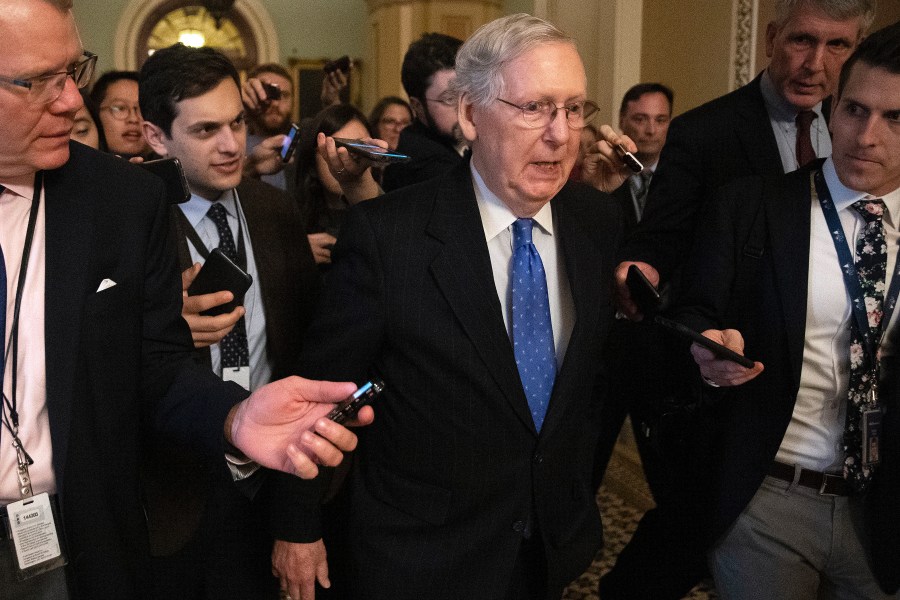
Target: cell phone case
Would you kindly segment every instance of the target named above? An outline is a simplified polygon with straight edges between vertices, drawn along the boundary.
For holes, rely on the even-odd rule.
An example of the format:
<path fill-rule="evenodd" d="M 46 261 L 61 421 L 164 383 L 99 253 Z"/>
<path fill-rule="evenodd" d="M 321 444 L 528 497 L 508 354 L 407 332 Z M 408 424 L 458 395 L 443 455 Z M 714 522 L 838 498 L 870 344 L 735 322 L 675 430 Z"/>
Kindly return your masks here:
<path fill-rule="evenodd" d="M 236 307 L 243 304 L 244 297 L 252 282 L 252 276 L 246 273 L 217 248 L 210 252 L 209 256 L 188 290 L 188 295 L 192 296 L 213 293 L 225 290 L 232 292 L 234 297 L 232 301 L 209 309 L 200 314 L 207 316 L 214 316 L 230 312 Z"/>
<path fill-rule="evenodd" d="M 166 194 L 170 204 L 178 204 L 183 203 L 189 200 L 191 196 L 190 190 L 180 162 L 177 158 L 165 158 L 156 160 L 142 162 L 137 164 L 163 180 L 166 186 Z"/>

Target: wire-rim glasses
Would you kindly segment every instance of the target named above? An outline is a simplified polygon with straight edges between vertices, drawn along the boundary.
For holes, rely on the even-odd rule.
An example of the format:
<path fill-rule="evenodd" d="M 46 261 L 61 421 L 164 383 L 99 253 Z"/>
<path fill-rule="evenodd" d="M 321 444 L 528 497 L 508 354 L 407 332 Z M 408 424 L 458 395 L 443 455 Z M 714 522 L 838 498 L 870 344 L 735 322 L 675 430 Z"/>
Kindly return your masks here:
<path fill-rule="evenodd" d="M 559 106 L 552 102 L 545 100 L 533 100 L 520 105 L 497 97 L 498 101 L 520 110 L 526 124 L 532 128 L 538 128 L 545 127 L 553 122 L 559 109 L 565 111 L 567 124 L 572 129 L 582 129 L 597 112 L 599 108 L 597 104 L 591 101 L 577 101 Z"/>

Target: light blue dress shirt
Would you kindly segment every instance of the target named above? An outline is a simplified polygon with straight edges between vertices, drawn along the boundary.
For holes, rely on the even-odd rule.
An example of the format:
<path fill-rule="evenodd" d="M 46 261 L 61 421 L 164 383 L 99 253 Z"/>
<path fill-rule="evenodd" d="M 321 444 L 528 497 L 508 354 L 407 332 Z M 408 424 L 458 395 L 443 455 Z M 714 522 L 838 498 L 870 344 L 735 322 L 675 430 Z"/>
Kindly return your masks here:
<path fill-rule="evenodd" d="M 244 298 L 246 331 L 248 339 L 250 368 L 250 390 L 255 390 L 270 381 L 272 376 L 272 368 L 266 352 L 267 343 L 265 318 L 259 284 L 259 280 L 248 226 L 235 190 L 228 190 L 222 194 L 218 201 L 226 211 L 229 225 L 235 238 L 235 245 L 240 244 L 237 236 L 240 220 L 247 258 L 247 271 L 254 280 Z M 193 193 L 189 202 L 178 205 L 209 251 L 219 246 L 219 237 L 217 228 L 214 222 L 206 216 L 213 203 Z M 213 371 L 221 377 L 221 356 L 219 344 L 213 344 L 210 348 Z M 203 264 L 205 260 L 189 240 L 188 245 L 192 260 Z"/>

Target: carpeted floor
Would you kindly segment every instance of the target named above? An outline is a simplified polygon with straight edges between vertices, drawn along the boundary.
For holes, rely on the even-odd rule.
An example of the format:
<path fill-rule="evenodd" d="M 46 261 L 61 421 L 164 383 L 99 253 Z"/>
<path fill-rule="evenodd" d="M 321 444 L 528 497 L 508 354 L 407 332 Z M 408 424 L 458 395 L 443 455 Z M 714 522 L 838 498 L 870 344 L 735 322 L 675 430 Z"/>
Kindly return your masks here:
<path fill-rule="evenodd" d="M 588 570 L 571 585 L 563 596 L 563 600 L 598 600 L 597 586 L 600 575 L 609 570 L 615 562 L 616 557 L 631 537 L 644 511 L 630 504 L 617 494 L 602 486 L 598 495 L 598 503 L 600 507 L 604 528 L 605 546 Z M 718 597 L 708 584 L 700 584 L 686 598 L 693 600 L 714 599 Z"/>

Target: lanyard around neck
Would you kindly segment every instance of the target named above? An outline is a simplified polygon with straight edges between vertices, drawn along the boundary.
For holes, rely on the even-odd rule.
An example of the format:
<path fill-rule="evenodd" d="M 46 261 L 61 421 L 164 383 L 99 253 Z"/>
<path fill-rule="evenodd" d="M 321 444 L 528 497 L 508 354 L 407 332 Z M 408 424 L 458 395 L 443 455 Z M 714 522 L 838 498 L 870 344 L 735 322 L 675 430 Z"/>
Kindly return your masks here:
<path fill-rule="evenodd" d="M 36 224 L 43 183 L 43 171 L 38 171 L 35 176 L 33 197 L 29 217 L 17 284 L 9 342 L 4 350 L 2 365 L 4 369 L 11 356 L 11 397 L 7 398 L 4 393 L 1 409 L 3 425 L 11 434 L 17 447 L 21 449 L 21 443 L 18 438 L 17 387 L 18 355 L 18 337 L 21 306 L 22 300 Z M 29 464 L 33 462 L 25 453 Z"/>
<path fill-rule="evenodd" d="M 837 253 L 846 288 L 851 300 L 851 307 L 859 332 L 863 339 L 865 349 L 873 364 L 877 364 L 877 346 L 881 341 L 872 339 L 862 289 L 852 253 L 831 195 L 821 170 L 812 174 L 813 179 L 812 192 L 818 199 Z M 883 300 L 883 313 L 881 321 L 881 338 L 885 334 L 900 293 L 900 260 L 895 260 L 895 266 L 889 289 Z"/>

